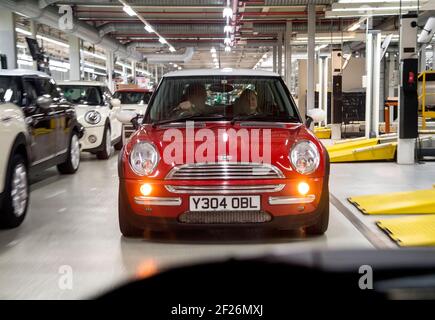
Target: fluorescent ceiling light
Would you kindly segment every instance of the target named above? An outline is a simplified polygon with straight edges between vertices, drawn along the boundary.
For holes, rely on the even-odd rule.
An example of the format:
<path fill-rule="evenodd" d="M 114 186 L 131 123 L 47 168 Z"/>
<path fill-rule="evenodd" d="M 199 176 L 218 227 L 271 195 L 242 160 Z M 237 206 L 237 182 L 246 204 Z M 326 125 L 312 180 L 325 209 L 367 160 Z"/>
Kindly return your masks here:
<path fill-rule="evenodd" d="M 130 6 L 126 5 L 124 5 L 123 8 L 124 12 L 125 12 L 130 16 L 135 16 L 136 14 L 136 13 Z"/>
<path fill-rule="evenodd" d="M 224 28 L 224 33 L 232 33 L 233 31 L 233 27 L 229 25 L 226 25 Z"/>
<path fill-rule="evenodd" d="M 233 12 L 232 8 L 228 7 L 227 7 L 223 9 L 223 17 L 226 18 L 231 18 L 233 14 Z"/>
<path fill-rule="evenodd" d="M 315 51 L 318 51 L 324 48 L 328 47 L 328 44 L 322 44 L 324 45 L 320 45 L 315 48 Z"/>
<path fill-rule="evenodd" d="M 146 24 L 144 28 L 147 32 L 151 33 L 154 33 L 155 31 L 152 26 L 151 26 L 147 24 L 147 26 Z"/>
<path fill-rule="evenodd" d="M 346 30 L 351 32 L 355 31 L 361 27 L 361 24 L 358 22 L 357 22 L 353 24 Z"/>
<path fill-rule="evenodd" d="M 371 6 L 350 7 L 336 7 L 332 8 L 333 13 L 334 12 L 347 12 L 351 11 L 356 13 L 361 12 L 383 11 L 396 10 L 417 10 L 419 6 L 412 5 L 410 6 L 401 6 L 403 7 L 397 6 L 377 6 L 369 7 Z"/>
<path fill-rule="evenodd" d="M 224 44 L 229 45 L 231 44 L 231 39 L 228 37 L 227 36 L 224 40 Z"/>
<path fill-rule="evenodd" d="M 165 44 L 167 43 L 166 39 L 162 37 L 160 37 L 159 40 L 160 43 Z"/>
<path fill-rule="evenodd" d="M 361 3 L 359 4 L 374 3 L 388 3 L 413 2 L 417 3 L 418 0 L 377 0 L 339 0 L 338 3 L 354 4 Z M 423 2 L 422 0 L 421 2 Z"/>
<path fill-rule="evenodd" d="M 231 52 L 231 47 L 230 46 L 226 46 L 225 48 L 225 52 Z"/>
<path fill-rule="evenodd" d="M 169 46 L 169 51 L 171 52 L 175 52 L 176 50 L 173 46 Z"/>
<path fill-rule="evenodd" d="M 16 27 L 18 28 L 15 28 L 15 31 L 22 34 L 30 36 L 33 34 L 31 32 L 21 28 Z"/>
<path fill-rule="evenodd" d="M 217 54 L 216 53 L 212 53 L 212 57 L 215 58 L 217 57 Z"/>
<path fill-rule="evenodd" d="M 61 46 L 67 48 L 69 48 L 69 45 L 63 42 L 53 39 L 43 36 L 39 35 L 35 36 L 39 39 L 41 39 L 48 42 Z"/>
<path fill-rule="evenodd" d="M 216 50 L 213 46 L 210 50 L 211 53 L 216 53 Z"/>
<path fill-rule="evenodd" d="M 181 70 L 183 68 L 180 66 L 179 65 L 178 70 Z"/>

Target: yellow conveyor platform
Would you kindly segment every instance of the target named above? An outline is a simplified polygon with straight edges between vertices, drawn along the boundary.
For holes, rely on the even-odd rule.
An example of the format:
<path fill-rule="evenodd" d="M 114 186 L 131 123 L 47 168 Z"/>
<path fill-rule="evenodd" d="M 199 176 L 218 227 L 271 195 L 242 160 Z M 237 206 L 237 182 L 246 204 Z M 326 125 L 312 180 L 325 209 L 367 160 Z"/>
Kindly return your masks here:
<path fill-rule="evenodd" d="M 325 127 L 315 127 L 314 130 L 314 134 L 315 134 L 317 138 L 322 139 L 330 139 L 331 137 L 331 128 Z"/>
<path fill-rule="evenodd" d="M 377 225 L 394 241 L 400 246 L 404 247 L 427 246 L 435 246 L 435 215 L 425 215 L 423 216 L 416 216 L 387 219 L 377 221 Z"/>
<path fill-rule="evenodd" d="M 419 190 L 370 195 L 350 197 L 348 201 L 354 205 L 363 213 L 369 215 L 379 215 L 402 214 L 435 214 L 435 188 L 430 189 Z"/>
<path fill-rule="evenodd" d="M 340 148 L 332 148 L 334 149 L 327 148 L 329 155 L 331 163 L 346 162 L 376 161 L 394 160 L 396 152 L 397 146 L 397 142 L 387 143 L 379 143 L 378 144 L 379 140 L 372 141 L 370 138 L 369 141 L 366 141 L 366 146 L 362 143 L 357 143 L 355 142 L 351 144 L 341 145 L 335 145 L 332 147 L 342 147 Z M 352 144 L 358 145 L 354 147 Z"/>

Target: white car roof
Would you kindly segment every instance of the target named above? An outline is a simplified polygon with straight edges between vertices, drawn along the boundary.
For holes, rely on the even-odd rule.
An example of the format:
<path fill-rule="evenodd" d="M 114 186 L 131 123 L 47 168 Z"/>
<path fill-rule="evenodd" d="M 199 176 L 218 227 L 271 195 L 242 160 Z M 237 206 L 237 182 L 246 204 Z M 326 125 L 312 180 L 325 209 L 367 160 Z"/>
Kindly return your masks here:
<path fill-rule="evenodd" d="M 71 80 L 65 80 L 63 81 L 57 81 L 58 86 L 59 85 L 68 86 L 66 85 L 77 86 L 83 85 L 90 86 L 105 86 L 107 85 L 103 82 L 93 81 L 89 81 Z"/>
<path fill-rule="evenodd" d="M 222 69 L 195 69 L 176 71 L 167 73 L 162 77 L 177 77 L 200 76 L 255 76 L 276 77 L 280 77 L 279 74 L 273 72 L 260 70 L 246 69 L 240 69 L 224 68 Z"/>
<path fill-rule="evenodd" d="M 51 78 L 48 74 L 38 71 L 27 69 L 4 69 L 0 70 L 0 75 L 3 76 L 37 76 L 47 78 Z"/>

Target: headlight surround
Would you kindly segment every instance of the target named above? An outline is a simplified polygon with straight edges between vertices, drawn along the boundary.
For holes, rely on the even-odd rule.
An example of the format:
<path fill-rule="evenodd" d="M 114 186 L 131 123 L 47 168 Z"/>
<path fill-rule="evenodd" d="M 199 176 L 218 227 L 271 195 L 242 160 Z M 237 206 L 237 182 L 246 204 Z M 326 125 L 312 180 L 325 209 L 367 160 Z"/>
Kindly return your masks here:
<path fill-rule="evenodd" d="M 91 110 L 85 113 L 84 120 L 88 123 L 94 125 L 98 124 L 101 120 L 101 115 L 98 111 L 94 110 Z"/>
<path fill-rule="evenodd" d="M 320 155 L 318 149 L 315 144 L 308 140 L 302 140 L 294 144 L 290 153 L 290 159 L 292 164 L 296 171 L 302 174 L 309 174 L 313 172 L 318 168 L 320 161 Z"/>
<path fill-rule="evenodd" d="M 148 176 L 153 173 L 160 159 L 158 151 L 152 143 L 144 141 L 139 141 L 134 145 L 130 154 L 129 161 L 131 169 L 139 176 Z"/>

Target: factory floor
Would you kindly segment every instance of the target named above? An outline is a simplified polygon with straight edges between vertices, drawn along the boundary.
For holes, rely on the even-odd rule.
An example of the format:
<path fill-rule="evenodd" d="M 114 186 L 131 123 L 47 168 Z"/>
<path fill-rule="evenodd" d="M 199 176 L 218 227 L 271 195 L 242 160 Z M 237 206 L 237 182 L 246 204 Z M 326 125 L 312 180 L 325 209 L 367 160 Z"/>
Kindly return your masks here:
<path fill-rule="evenodd" d="M 71 176 L 60 176 L 54 168 L 33 179 L 30 207 L 27 218 L 20 228 L 12 230 L 0 230 L 0 299 L 70 299 L 91 298 L 132 278 L 170 267 L 203 261 L 277 253 L 298 252 L 314 249 L 342 249 L 398 247 L 376 228 L 372 218 L 364 216 L 347 203 L 346 197 L 361 194 L 430 187 L 435 181 L 435 164 L 400 166 L 392 163 L 332 164 L 330 190 L 331 196 L 329 229 L 324 236 L 304 238 L 299 235 L 262 236 L 258 235 L 205 234 L 191 238 L 141 240 L 123 238 L 118 230 L 117 207 L 117 154 L 107 161 L 97 160 L 90 155 L 82 154 L 82 163 L 78 172 Z M 72 275 L 70 286 L 65 286 L 65 274 Z"/>

